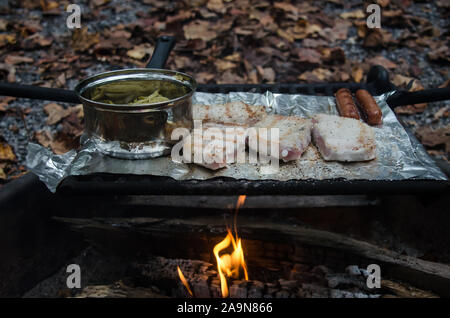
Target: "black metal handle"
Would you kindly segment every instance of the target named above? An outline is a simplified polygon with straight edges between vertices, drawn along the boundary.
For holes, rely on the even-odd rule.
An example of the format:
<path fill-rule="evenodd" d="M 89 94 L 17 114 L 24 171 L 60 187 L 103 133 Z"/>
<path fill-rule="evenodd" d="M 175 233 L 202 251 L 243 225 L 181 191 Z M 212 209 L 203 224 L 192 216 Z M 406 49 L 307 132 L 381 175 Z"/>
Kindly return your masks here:
<path fill-rule="evenodd" d="M 157 39 L 154 51 L 150 60 L 146 67 L 149 68 L 163 69 L 171 51 L 175 45 L 175 38 L 171 36 L 162 36 Z"/>
<path fill-rule="evenodd" d="M 402 91 L 398 91 L 389 97 L 388 96 L 387 102 L 390 107 L 396 107 L 398 106 L 415 104 L 433 102 L 435 101 L 450 100 L 450 86 L 445 88 L 436 88 L 417 91 L 412 92 Z"/>
<path fill-rule="evenodd" d="M 75 103 L 81 103 L 78 97 L 74 91 L 62 89 L 42 87 L 30 85 L 24 85 L 12 83 L 0 83 L 0 95 L 6 96 L 10 96 L 22 98 L 38 99 L 43 100 L 62 102 Z"/>

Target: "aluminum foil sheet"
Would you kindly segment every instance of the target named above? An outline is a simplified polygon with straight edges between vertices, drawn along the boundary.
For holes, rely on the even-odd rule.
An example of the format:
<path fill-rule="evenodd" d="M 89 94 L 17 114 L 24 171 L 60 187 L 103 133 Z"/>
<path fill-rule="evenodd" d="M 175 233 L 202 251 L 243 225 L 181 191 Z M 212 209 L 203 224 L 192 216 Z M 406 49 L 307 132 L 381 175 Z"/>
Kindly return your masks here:
<path fill-rule="evenodd" d="M 66 176 L 99 173 L 131 174 L 165 176 L 171 177 L 177 180 L 187 180 L 192 179 L 203 180 L 216 177 L 231 177 L 237 179 L 258 180 L 267 179 L 283 181 L 294 179 L 313 179 L 320 180 L 337 178 L 375 180 L 402 180 L 414 178 L 423 179 L 448 180 L 428 155 L 422 146 L 414 137 L 410 137 L 385 101 L 393 92 L 374 97 L 383 112 L 383 125 L 374 128 L 377 145 L 377 159 L 367 162 L 345 163 L 324 161 L 312 143 L 299 160 L 279 164 L 279 169 L 274 169 L 267 165 L 249 164 L 230 164 L 228 168 L 212 171 L 194 164 L 186 164 L 173 162 L 170 156 L 143 160 L 130 160 L 113 158 L 102 154 L 97 150 L 95 142 L 83 136 L 81 150 L 77 153 L 73 151 L 63 155 L 55 155 L 49 150 L 39 145 L 30 143 L 28 147 L 27 165 L 54 193 L 58 185 Z M 251 105 L 264 105 L 269 113 L 307 117 L 320 113 L 337 114 L 334 97 L 291 94 L 232 92 L 227 94 L 197 93 L 193 97 L 193 103 L 202 104 L 220 104 L 232 101 L 242 101 Z"/>

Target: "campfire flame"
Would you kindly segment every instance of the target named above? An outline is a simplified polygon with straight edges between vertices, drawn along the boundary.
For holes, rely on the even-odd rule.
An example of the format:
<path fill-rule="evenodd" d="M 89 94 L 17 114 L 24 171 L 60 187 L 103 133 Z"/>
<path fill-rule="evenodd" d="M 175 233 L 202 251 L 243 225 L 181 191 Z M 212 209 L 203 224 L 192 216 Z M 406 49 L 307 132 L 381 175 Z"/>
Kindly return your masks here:
<path fill-rule="evenodd" d="M 239 209 L 244 204 L 246 197 L 245 195 L 240 195 L 236 206 L 235 223 L 234 221 L 235 233 L 234 237 L 230 229 L 228 229 L 228 233 L 226 237 L 214 247 L 213 252 L 216 258 L 219 277 L 221 284 L 221 289 L 222 297 L 227 298 L 229 294 L 227 278 L 239 279 L 240 270 L 242 267 L 245 280 L 248 280 L 247 266 L 245 262 L 241 239 L 237 236 L 236 221 L 236 216 Z M 230 246 L 231 243 L 233 250 L 231 254 L 224 254 L 219 257 L 219 253 Z"/>
<path fill-rule="evenodd" d="M 179 277 L 183 284 L 186 288 L 190 295 L 193 296 L 193 294 L 186 279 L 185 278 L 179 266 L 177 266 L 178 273 Z"/>

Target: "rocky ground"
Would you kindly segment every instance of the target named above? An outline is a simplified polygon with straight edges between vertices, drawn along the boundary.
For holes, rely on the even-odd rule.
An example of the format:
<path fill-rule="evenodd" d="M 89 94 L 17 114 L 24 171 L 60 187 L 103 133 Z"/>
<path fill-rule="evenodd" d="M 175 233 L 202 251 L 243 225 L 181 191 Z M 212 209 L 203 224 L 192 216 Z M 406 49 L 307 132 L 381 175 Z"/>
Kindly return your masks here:
<path fill-rule="evenodd" d="M 381 29 L 367 29 L 365 5 L 358 1 L 298 1 L 200 0 L 169 2 L 154 0 L 128 1 L 109 0 L 77 1 L 81 6 L 81 29 L 68 29 L 66 25 L 68 1 L 30 0 L 21 1 L 1 0 L 0 8 L 0 81 L 71 89 L 85 76 L 108 70 L 130 67 L 143 67 L 151 55 L 155 39 L 160 35 L 167 34 L 176 36 L 177 44 L 168 61 L 167 67 L 193 74 L 200 83 L 250 83 L 338 81 L 349 82 L 362 82 L 371 65 L 380 64 L 389 70 L 392 82 L 403 88 L 414 79 L 412 90 L 436 87 L 449 87 L 449 61 L 448 39 L 449 1 L 377 0 L 382 12 Z M 25 162 L 27 142 L 32 141 L 49 147 L 56 153 L 63 153 L 77 147 L 82 128 L 82 112 L 80 107 L 62 103 L 2 97 L 0 101 L 0 182 L 6 182 L 26 172 Z M 448 161 L 450 149 L 450 101 L 446 101 L 398 108 L 397 113 L 416 134 L 432 156 Z"/>

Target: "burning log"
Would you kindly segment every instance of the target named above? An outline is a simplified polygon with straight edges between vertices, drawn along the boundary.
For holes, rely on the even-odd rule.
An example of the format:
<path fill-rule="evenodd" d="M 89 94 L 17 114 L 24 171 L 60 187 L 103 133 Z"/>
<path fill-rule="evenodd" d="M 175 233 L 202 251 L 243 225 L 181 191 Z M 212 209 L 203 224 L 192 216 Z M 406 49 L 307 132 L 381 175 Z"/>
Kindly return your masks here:
<path fill-rule="evenodd" d="M 108 285 L 101 285 L 89 286 L 85 288 L 79 293 L 76 296 L 76 298 L 167 298 L 167 296 L 162 295 L 150 288 L 135 287 L 135 288 L 128 286 L 121 281 Z"/>
<path fill-rule="evenodd" d="M 324 265 L 336 269 L 342 269 L 354 263 L 363 268 L 370 264 L 379 264 L 382 270 L 382 278 L 399 280 L 421 289 L 433 291 L 442 296 L 450 296 L 450 267 L 447 265 L 430 262 L 407 256 L 338 234 L 288 224 L 277 221 L 241 216 L 239 220 L 239 230 L 244 239 L 243 243 L 250 272 L 256 267 L 266 268 L 265 274 L 269 274 L 273 268 L 277 276 L 287 270 L 286 279 L 298 279 L 303 284 L 307 284 L 318 276 L 314 272 L 308 271 L 302 276 L 306 266 Z M 125 255 L 145 253 L 167 257 L 181 257 L 189 259 L 198 259 L 212 263 L 214 258 L 211 252 L 214 246 L 223 239 L 224 224 L 222 218 L 218 216 L 179 219 L 173 218 L 126 218 L 80 219 L 55 218 L 60 221 L 71 224 L 72 228 L 83 233 L 90 242 L 104 252 L 121 253 Z M 250 284 L 246 294 L 259 293 L 258 288 Z M 213 285 L 220 286 L 217 273 L 213 275 L 216 281 Z M 240 290 L 232 285 L 229 291 L 234 293 Z M 180 266 L 187 279 L 189 274 Z M 173 270 L 173 275 L 177 275 L 176 265 Z M 331 283 L 338 287 L 342 282 Z M 195 285 L 191 285 L 195 295 Z M 179 278 L 175 277 L 178 285 Z M 212 296 L 216 292 L 209 292 Z M 260 279 L 258 276 L 251 279 Z M 315 290 L 310 294 L 316 294 Z"/>
<path fill-rule="evenodd" d="M 133 278 L 124 279 L 112 284 L 88 286 L 78 293 L 76 297 L 164 297 L 168 296 L 177 297 L 192 297 L 200 298 L 221 297 L 220 282 L 213 264 L 196 260 L 169 259 L 161 257 L 148 258 L 144 263 L 132 263 L 127 274 Z M 279 279 L 272 282 L 263 282 L 255 280 L 232 280 L 229 290 L 229 297 L 234 298 L 287 298 L 310 297 L 355 298 L 402 297 L 436 297 L 432 293 L 383 279 L 382 290 L 372 291 L 363 286 L 366 277 L 361 273 L 335 273 L 322 265 L 308 270 L 318 274 L 317 279 L 308 283 L 301 283 L 301 280 L 293 280 Z M 186 278 L 186 284 L 191 285 L 194 294 L 190 295 L 185 287 L 186 285 L 179 280 L 176 268 L 180 268 Z"/>

